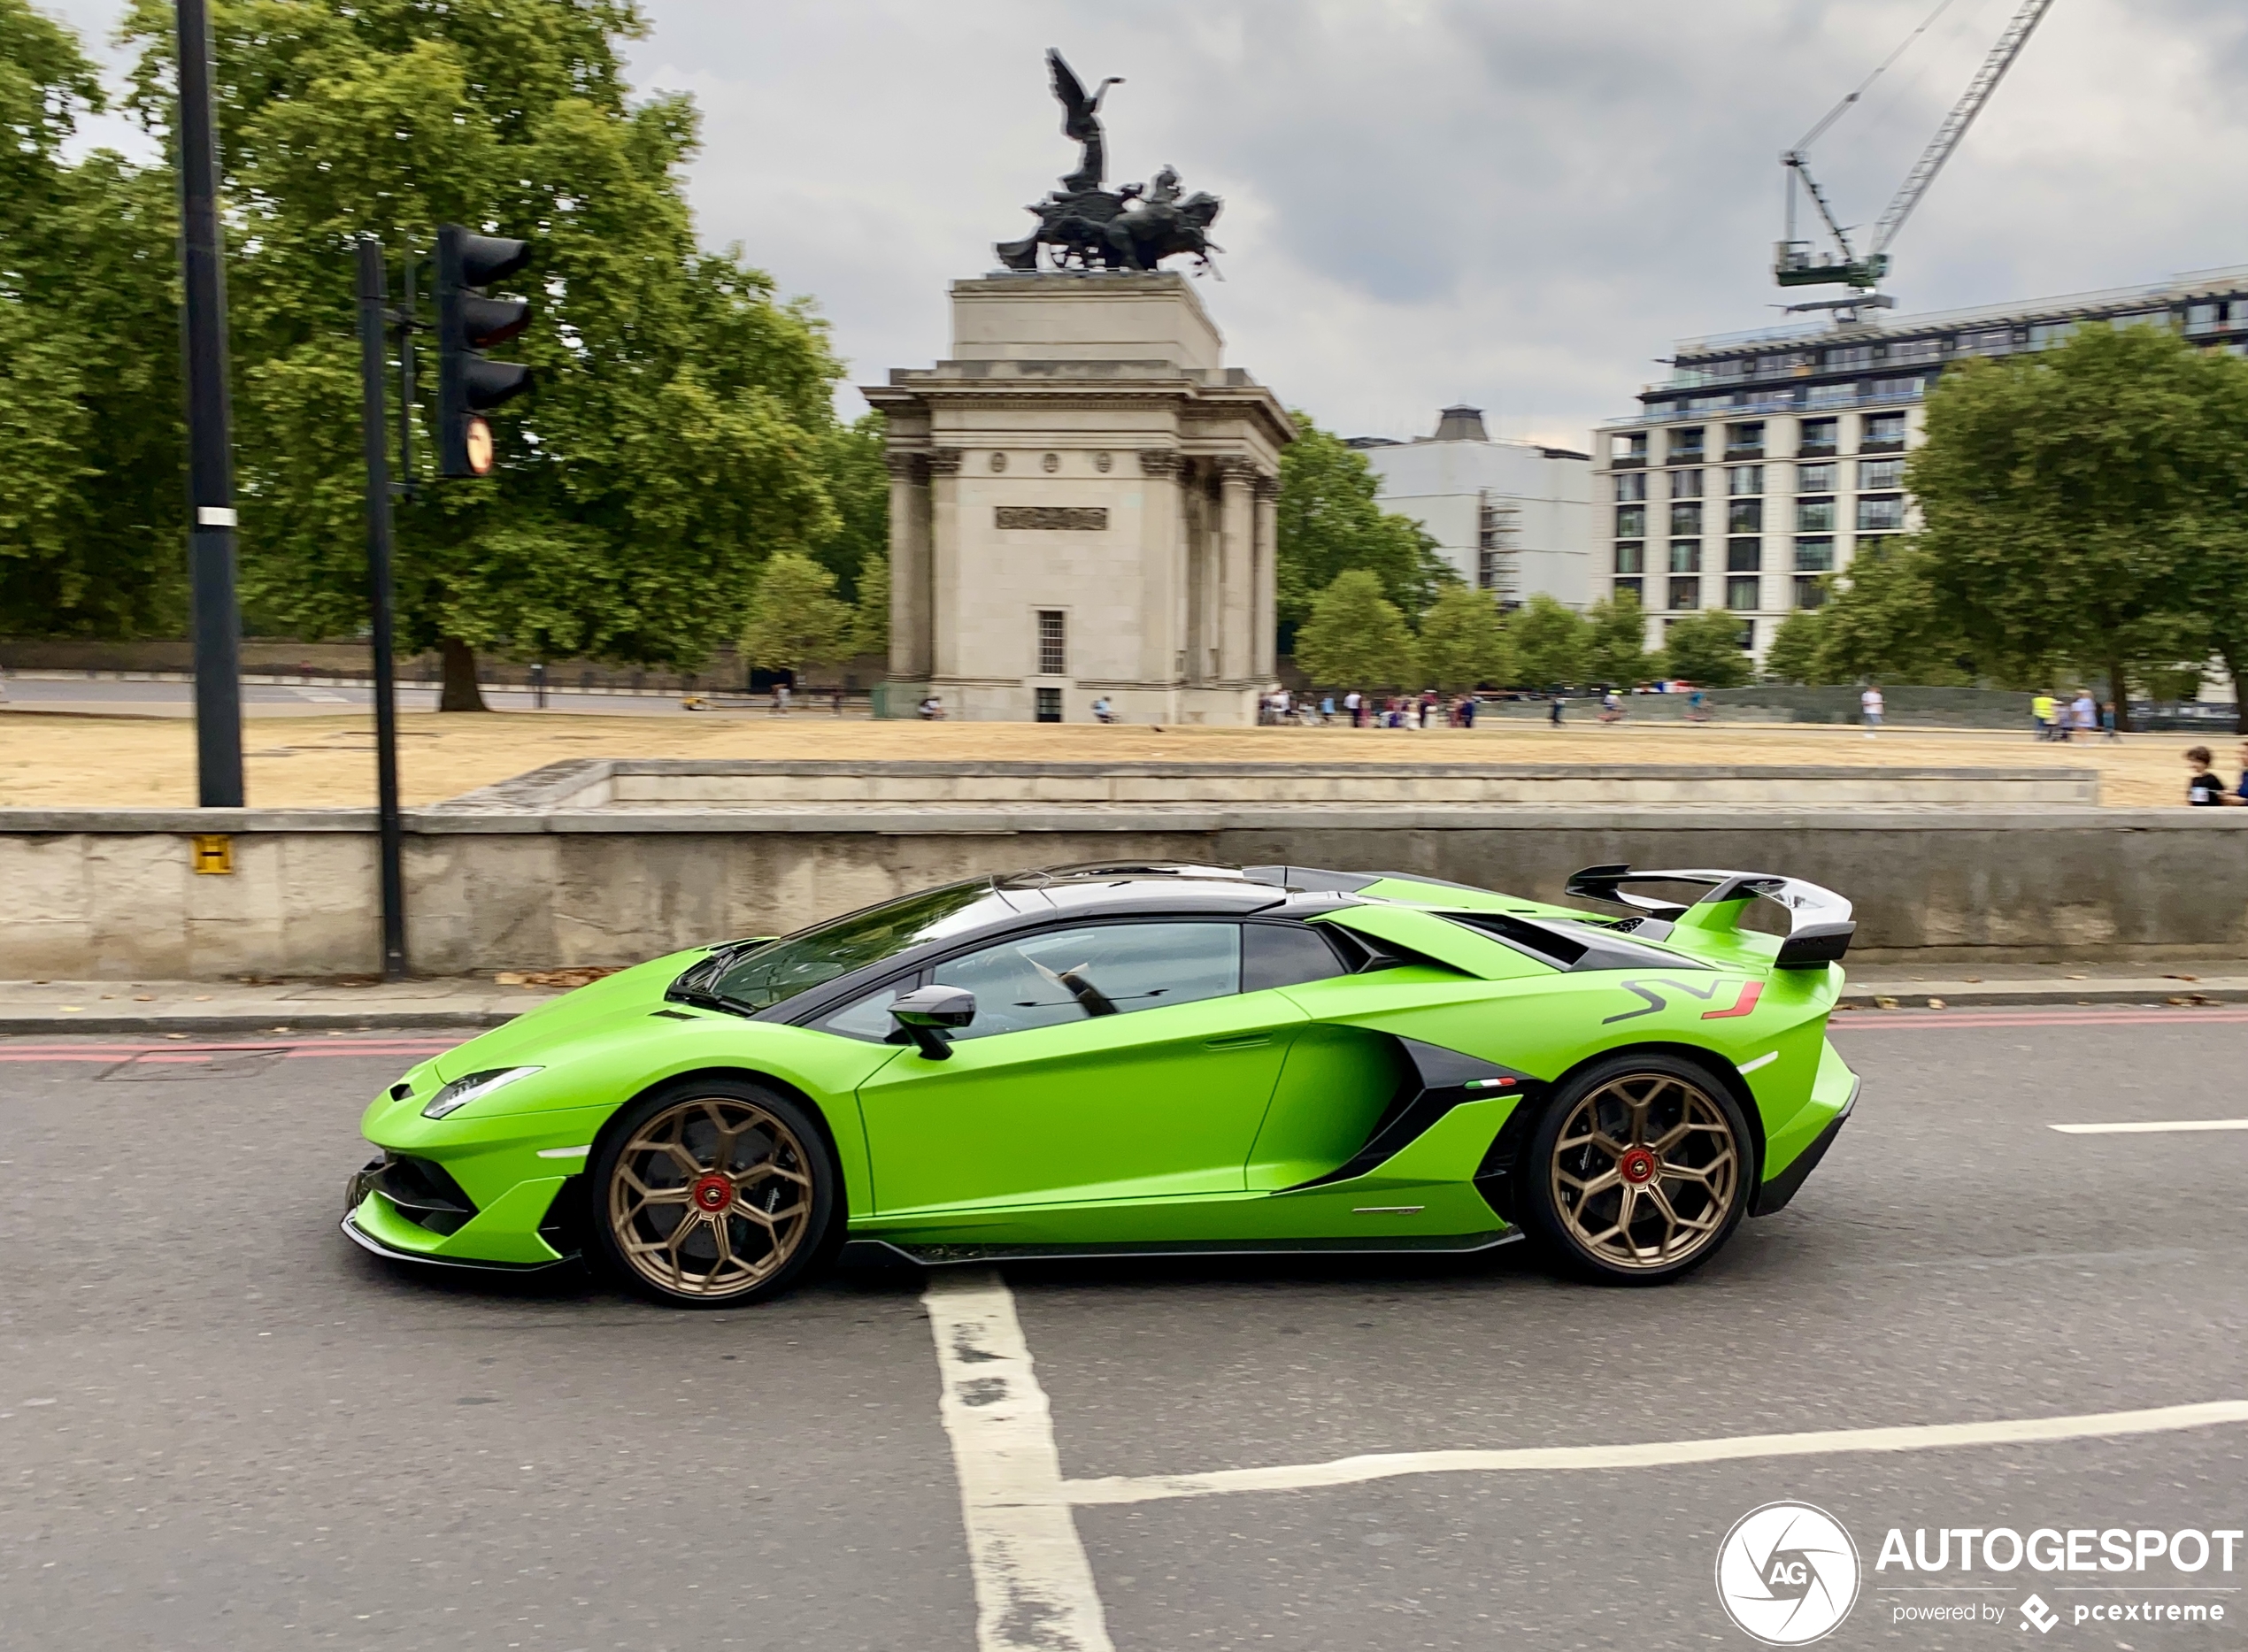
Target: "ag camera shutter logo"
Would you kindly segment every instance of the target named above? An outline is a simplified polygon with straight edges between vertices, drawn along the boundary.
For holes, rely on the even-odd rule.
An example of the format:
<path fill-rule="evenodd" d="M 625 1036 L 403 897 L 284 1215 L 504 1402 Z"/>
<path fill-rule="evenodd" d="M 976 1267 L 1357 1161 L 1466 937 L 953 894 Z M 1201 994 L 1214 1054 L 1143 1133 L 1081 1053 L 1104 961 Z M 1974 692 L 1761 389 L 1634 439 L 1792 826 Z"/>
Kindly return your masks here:
<path fill-rule="evenodd" d="M 1728 1615 L 1741 1630 L 1766 1645 L 1792 1647 L 1815 1642 L 1836 1629 L 1849 1614 L 1859 1593 L 1861 1571 L 1856 1547 L 1838 1520 L 1813 1505 L 1782 1501 L 1759 1507 L 1736 1521 L 1721 1545 L 1716 1565 L 1716 1593 Z"/>

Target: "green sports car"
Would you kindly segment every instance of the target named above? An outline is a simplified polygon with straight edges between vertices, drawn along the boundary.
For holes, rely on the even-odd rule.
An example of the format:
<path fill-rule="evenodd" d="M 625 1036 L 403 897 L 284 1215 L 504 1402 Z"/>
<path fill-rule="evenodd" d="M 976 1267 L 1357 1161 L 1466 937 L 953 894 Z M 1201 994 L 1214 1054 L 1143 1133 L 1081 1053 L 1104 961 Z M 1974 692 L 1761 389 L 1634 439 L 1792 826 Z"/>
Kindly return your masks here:
<path fill-rule="evenodd" d="M 781 1291 L 837 1255 L 928 1264 L 1073 1256 L 1305 1252 L 1476 1252 L 1528 1236 L 1567 1269 L 1602 1281 L 1659 1282 L 1705 1262 L 1741 1218 L 1785 1205 L 1828 1148 L 1853 1105 L 1858 1082 L 1824 1035 L 1852 927 L 1845 900 L 1800 880 L 1759 873 L 1590 867 L 1570 880 L 1569 895 L 1621 909 L 1610 916 L 1413 876 L 1282 866 L 1073 865 L 952 884 L 868 908 L 782 938 L 747 939 L 651 961 L 582 988 L 414 1068 L 368 1108 L 362 1131 L 382 1154 L 350 1179 L 343 1232 L 388 1258 L 484 1268 L 540 1269 L 582 1256 L 663 1302 L 735 1305 Z M 1785 936 L 1741 926 L 1759 898 L 1784 911 Z"/>

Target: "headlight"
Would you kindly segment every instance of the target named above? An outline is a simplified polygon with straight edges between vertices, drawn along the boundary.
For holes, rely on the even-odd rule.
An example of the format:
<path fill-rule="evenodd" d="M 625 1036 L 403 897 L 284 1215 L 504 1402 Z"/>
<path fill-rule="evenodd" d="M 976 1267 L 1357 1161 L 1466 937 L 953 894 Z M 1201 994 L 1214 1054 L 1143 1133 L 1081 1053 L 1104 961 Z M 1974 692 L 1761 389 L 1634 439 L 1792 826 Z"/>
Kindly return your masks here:
<path fill-rule="evenodd" d="M 515 1080 L 543 1070 L 536 1066 L 524 1066 L 508 1069 L 490 1070 L 468 1074 L 445 1084 L 422 1109 L 423 1117 L 433 1119 L 443 1118 L 471 1102 Z"/>

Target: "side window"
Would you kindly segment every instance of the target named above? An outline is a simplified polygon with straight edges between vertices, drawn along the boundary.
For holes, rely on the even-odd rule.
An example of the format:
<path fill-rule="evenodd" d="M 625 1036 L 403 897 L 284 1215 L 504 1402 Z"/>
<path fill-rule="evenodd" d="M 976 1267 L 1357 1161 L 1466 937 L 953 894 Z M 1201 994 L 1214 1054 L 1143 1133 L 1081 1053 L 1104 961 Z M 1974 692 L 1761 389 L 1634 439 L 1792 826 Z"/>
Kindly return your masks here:
<path fill-rule="evenodd" d="M 954 1036 L 970 1038 L 1028 1030 L 1100 1015 L 1130 1012 L 1233 994 L 1241 988 L 1241 926 L 1219 921 L 1102 925 L 1043 932 L 1017 938 L 939 965 L 931 972 L 934 984 L 963 987 L 977 995 L 975 1021 Z"/>
<path fill-rule="evenodd" d="M 869 1041 L 880 1042 L 888 1041 L 897 1027 L 889 1014 L 890 1006 L 904 991 L 908 990 L 918 978 L 909 979 L 878 990 L 839 1009 L 814 1025 L 816 1029 Z"/>
<path fill-rule="evenodd" d="M 1246 992 L 1305 983 L 1344 975 L 1348 971 L 1332 945 L 1317 929 L 1299 925 L 1251 922 L 1243 928 L 1242 989 Z"/>

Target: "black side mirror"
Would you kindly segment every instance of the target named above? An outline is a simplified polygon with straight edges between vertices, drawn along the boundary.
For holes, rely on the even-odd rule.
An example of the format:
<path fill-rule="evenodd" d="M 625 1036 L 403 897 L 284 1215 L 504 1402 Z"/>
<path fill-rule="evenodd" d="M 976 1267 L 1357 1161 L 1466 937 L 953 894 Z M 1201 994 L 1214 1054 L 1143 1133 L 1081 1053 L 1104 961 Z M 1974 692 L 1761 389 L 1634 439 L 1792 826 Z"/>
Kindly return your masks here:
<path fill-rule="evenodd" d="M 897 999 L 890 1007 L 892 1018 L 928 1060 L 946 1060 L 953 1052 L 940 1029 L 966 1026 L 973 1022 L 977 1010 L 974 993 L 960 987 L 933 985 L 920 987 Z"/>

